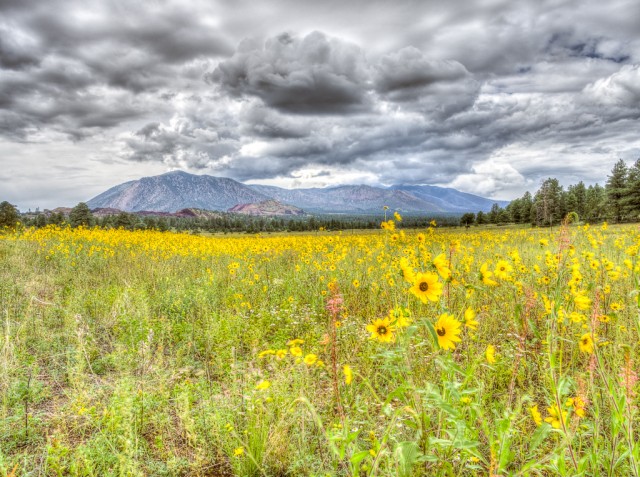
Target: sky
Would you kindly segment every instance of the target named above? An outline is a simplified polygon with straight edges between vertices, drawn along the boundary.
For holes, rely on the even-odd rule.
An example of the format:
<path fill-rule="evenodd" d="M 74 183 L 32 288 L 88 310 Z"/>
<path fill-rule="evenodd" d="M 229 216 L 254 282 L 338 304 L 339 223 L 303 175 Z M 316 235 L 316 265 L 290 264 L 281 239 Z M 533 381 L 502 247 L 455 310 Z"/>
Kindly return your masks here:
<path fill-rule="evenodd" d="M 620 157 L 630 164 L 640 157 L 640 2 L 636 0 L 321 0 L 0 0 L 0 196 L 22 210 L 76 205 L 122 182 L 174 170 L 228 177 L 245 182 L 290 187 L 321 187 L 340 184 L 427 184 L 444 186 L 496 199 L 511 199 L 538 188 L 545 178 L 556 177 L 563 184 L 603 182 Z"/>

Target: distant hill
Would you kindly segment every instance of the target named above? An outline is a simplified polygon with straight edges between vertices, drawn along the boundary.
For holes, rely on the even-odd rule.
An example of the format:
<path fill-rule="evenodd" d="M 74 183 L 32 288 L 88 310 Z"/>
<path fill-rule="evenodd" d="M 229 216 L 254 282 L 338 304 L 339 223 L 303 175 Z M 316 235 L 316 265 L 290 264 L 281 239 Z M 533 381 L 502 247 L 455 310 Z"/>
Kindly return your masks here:
<path fill-rule="evenodd" d="M 232 179 L 201 175 L 194 175 L 179 171 L 158 175 L 117 185 L 86 202 L 90 208 L 118 209 L 129 212 L 149 211 L 162 212 L 173 212 L 183 209 L 195 209 L 227 211 L 256 215 L 298 215 L 301 209 L 308 213 L 327 214 L 360 214 L 379 213 L 384 206 L 406 213 L 421 214 L 442 214 L 489 211 L 495 202 L 504 207 L 508 202 L 496 201 L 451 189 L 425 185 L 398 185 L 390 187 L 376 187 L 364 185 L 346 185 L 323 188 L 290 189 L 261 185 L 246 185 Z"/>
<path fill-rule="evenodd" d="M 247 204 L 239 204 L 229 209 L 228 212 L 248 215 L 263 216 L 269 216 L 302 215 L 306 214 L 303 210 L 297 207 L 283 204 L 276 200 L 270 199 L 259 203 Z"/>
<path fill-rule="evenodd" d="M 394 190 L 364 185 L 348 185 L 325 188 L 295 189 L 286 189 L 270 186 L 251 185 L 250 187 L 259 192 L 272 197 L 281 202 L 293 204 L 309 212 L 320 213 L 345 213 L 349 214 L 376 213 L 382 210 L 385 205 L 392 209 L 408 212 L 414 212 L 437 213 L 448 212 L 447 208 L 417 197 L 400 190 Z"/>
<path fill-rule="evenodd" d="M 508 205 L 509 201 L 505 201 L 489 199 L 467 193 L 461 192 L 452 188 L 445 188 L 427 185 L 398 185 L 389 187 L 392 189 L 402 191 L 446 209 L 450 212 L 458 211 L 462 213 L 467 212 L 476 212 L 481 210 L 485 212 L 490 210 L 493 204 L 497 203 L 501 207 Z"/>

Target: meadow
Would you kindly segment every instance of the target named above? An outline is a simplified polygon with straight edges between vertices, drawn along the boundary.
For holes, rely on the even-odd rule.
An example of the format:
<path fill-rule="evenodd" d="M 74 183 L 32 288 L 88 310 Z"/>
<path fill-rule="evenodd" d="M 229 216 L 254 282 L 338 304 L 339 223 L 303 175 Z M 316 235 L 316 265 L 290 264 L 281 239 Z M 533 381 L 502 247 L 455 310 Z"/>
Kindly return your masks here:
<path fill-rule="evenodd" d="M 637 225 L 568 225 L 552 228 L 491 228 L 399 230 L 398 214 L 377 231 L 239 236 L 203 236 L 165 232 L 49 227 L 0 231 L 0 476 L 492 476 L 639 476 L 637 367 L 640 326 L 640 230 Z"/>

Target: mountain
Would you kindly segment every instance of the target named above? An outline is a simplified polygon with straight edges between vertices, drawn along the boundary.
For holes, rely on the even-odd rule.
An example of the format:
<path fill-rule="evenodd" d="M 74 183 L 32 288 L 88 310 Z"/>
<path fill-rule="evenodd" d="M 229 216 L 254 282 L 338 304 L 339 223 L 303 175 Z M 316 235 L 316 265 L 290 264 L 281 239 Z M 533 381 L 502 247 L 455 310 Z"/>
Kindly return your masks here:
<path fill-rule="evenodd" d="M 501 207 L 508 205 L 509 201 L 495 200 L 485 198 L 453 189 L 427 185 L 398 185 L 392 186 L 389 189 L 400 190 L 421 199 L 428 201 L 446 209 L 451 212 L 458 212 L 462 213 L 466 212 L 489 211 L 495 202 Z"/>
<path fill-rule="evenodd" d="M 305 215 L 303 210 L 297 207 L 283 204 L 279 201 L 270 199 L 262 202 L 249 204 L 239 204 L 229 209 L 228 212 L 248 215 L 263 216 Z"/>
<path fill-rule="evenodd" d="M 284 189 L 272 186 L 251 185 L 250 187 L 259 192 L 272 197 L 281 202 L 293 204 L 309 212 L 320 213 L 343 213 L 347 214 L 378 213 L 385 205 L 391 209 L 412 212 L 444 213 L 449 212 L 447 208 L 423 198 L 419 198 L 402 190 L 395 190 L 362 185 L 349 185 L 325 188 L 295 189 Z"/>
<path fill-rule="evenodd" d="M 226 210 L 240 203 L 251 203 L 260 202 L 271 198 L 232 179 L 215 177 L 206 175 L 193 175 L 178 170 L 157 176 L 147 177 L 118 185 L 91 199 L 86 204 L 91 208 L 114 208 L 129 212 L 145 210 L 163 212 L 173 212 L 180 209 L 191 208 L 213 210 Z"/>
<path fill-rule="evenodd" d="M 273 186 L 243 184 L 232 179 L 190 174 L 181 171 L 177 171 L 120 184 L 89 200 L 86 204 L 91 208 L 111 208 L 129 212 L 140 211 L 172 212 L 182 209 L 198 209 L 226 211 L 258 215 L 272 215 L 276 214 L 291 215 L 302 213 L 301 209 L 309 213 L 326 214 L 360 214 L 379 213 L 384 206 L 405 213 L 440 214 L 489 211 L 495 202 L 504 207 L 508 202 L 491 200 L 452 189 L 426 185 L 399 185 L 388 187 L 376 187 L 364 185 L 345 185 L 325 188 L 285 189 Z"/>

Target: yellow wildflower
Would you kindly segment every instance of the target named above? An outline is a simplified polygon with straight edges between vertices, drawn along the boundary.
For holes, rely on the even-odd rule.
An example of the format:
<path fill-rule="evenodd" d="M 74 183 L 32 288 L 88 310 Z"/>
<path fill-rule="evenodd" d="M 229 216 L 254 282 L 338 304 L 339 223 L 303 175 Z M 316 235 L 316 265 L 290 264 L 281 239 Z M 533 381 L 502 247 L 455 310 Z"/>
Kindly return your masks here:
<path fill-rule="evenodd" d="M 567 411 L 559 410 L 557 406 L 553 404 L 553 406 L 547 408 L 549 413 L 549 417 L 545 418 L 544 420 L 552 425 L 553 428 L 559 429 L 566 419 Z"/>
<path fill-rule="evenodd" d="M 530 413 L 536 425 L 539 426 L 543 423 L 542 418 L 540 412 L 539 412 L 537 404 L 529 408 Z"/>
<path fill-rule="evenodd" d="M 579 343 L 579 347 L 580 351 L 585 353 L 592 354 L 594 350 L 594 341 L 592 333 L 585 333 L 580 339 Z"/>
<path fill-rule="evenodd" d="M 485 285 L 494 286 L 499 285 L 496 281 L 491 278 L 493 276 L 493 272 L 489 271 L 488 268 L 488 263 L 485 263 L 481 266 L 480 271 L 480 279 Z"/>
<path fill-rule="evenodd" d="M 502 279 L 508 279 L 510 274 L 513 270 L 513 266 L 508 262 L 504 260 L 499 260 L 494 271 L 496 277 Z"/>
<path fill-rule="evenodd" d="M 568 407 L 573 407 L 575 414 L 579 417 L 585 417 L 585 410 L 586 404 L 584 400 L 578 396 L 571 398 L 567 399 L 565 405 Z"/>
<path fill-rule="evenodd" d="M 433 261 L 433 263 L 441 277 L 446 280 L 450 277 L 451 273 L 449 266 L 449 262 L 446 257 L 444 252 L 436 257 Z"/>
<path fill-rule="evenodd" d="M 437 335 L 438 345 L 443 349 L 455 349 L 455 343 L 462 340 L 459 338 L 461 323 L 454 318 L 452 314 L 444 313 L 439 318 L 435 325 L 435 330 Z"/>
<path fill-rule="evenodd" d="M 493 364 L 496 362 L 495 353 L 495 348 L 492 344 L 488 345 L 486 349 L 485 354 L 487 361 L 489 364 Z"/>
<path fill-rule="evenodd" d="M 410 288 L 410 292 L 426 304 L 428 300 L 437 302 L 442 293 L 442 284 L 438 282 L 438 277 L 436 274 L 427 272 L 428 273 L 417 273 L 415 279 L 413 287 Z"/>
<path fill-rule="evenodd" d="M 390 319 L 387 317 L 381 319 L 377 319 L 366 327 L 367 331 L 371 333 L 370 339 L 376 339 L 381 342 L 392 342 L 394 338 L 395 327 L 391 323 Z"/>
<path fill-rule="evenodd" d="M 317 358 L 318 360 L 317 355 L 316 355 L 312 353 L 308 353 L 304 358 L 304 363 L 308 366 L 310 366 L 317 362 Z"/>
<path fill-rule="evenodd" d="M 476 318 L 476 314 L 474 310 L 470 307 L 465 310 L 464 314 L 464 318 L 465 326 L 473 330 L 477 330 L 478 324 L 479 324 L 477 320 L 474 318 Z"/>
<path fill-rule="evenodd" d="M 346 385 L 350 385 L 353 379 L 353 375 L 351 367 L 348 365 L 344 365 L 343 367 L 343 371 L 345 379 L 345 383 Z"/>

